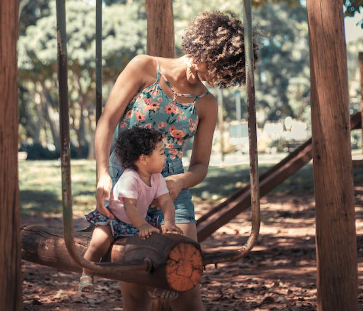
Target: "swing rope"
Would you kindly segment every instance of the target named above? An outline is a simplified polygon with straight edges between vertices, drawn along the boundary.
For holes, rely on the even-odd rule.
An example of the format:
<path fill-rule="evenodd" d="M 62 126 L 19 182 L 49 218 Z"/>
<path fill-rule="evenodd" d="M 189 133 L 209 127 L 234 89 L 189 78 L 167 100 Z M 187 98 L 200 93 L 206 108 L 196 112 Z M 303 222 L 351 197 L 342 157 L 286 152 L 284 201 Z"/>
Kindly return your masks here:
<path fill-rule="evenodd" d="M 237 260 L 247 255 L 252 249 L 256 242 L 259 235 L 260 225 L 260 206 L 259 183 L 257 145 L 256 115 L 255 104 L 254 71 L 254 63 L 251 9 L 251 0 L 243 0 L 242 13 L 243 13 L 244 35 L 245 53 L 246 75 L 247 101 L 248 108 L 249 148 L 250 172 L 251 202 L 251 207 L 252 215 L 251 219 L 252 223 L 251 233 L 246 243 L 238 250 L 215 252 L 203 252 L 203 258 L 204 264 L 214 264 L 222 262 L 233 261 Z"/>
<path fill-rule="evenodd" d="M 132 264 L 96 263 L 91 262 L 83 258 L 80 253 L 75 244 L 73 230 L 73 217 L 72 204 L 71 181 L 70 150 L 69 116 L 68 97 L 67 70 L 67 58 L 65 16 L 65 0 L 56 0 L 57 14 L 57 45 L 58 67 L 59 95 L 60 119 L 61 145 L 61 165 L 62 187 L 63 221 L 64 237 L 66 246 L 69 253 L 76 263 L 83 267 L 96 273 L 109 273 L 111 274 L 126 271 L 138 270 L 150 272 L 152 268 L 152 263 L 150 259 L 146 258 Z"/>

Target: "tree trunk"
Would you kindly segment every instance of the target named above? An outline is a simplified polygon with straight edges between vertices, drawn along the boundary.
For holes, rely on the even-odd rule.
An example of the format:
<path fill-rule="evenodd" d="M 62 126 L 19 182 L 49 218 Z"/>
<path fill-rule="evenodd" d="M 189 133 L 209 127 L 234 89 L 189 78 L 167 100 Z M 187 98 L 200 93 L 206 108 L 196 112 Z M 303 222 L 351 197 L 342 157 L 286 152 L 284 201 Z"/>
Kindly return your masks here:
<path fill-rule="evenodd" d="M 316 239 L 317 261 L 317 311 L 358 311 L 357 296 L 357 258 L 352 167 L 350 143 L 349 104 L 346 49 L 344 35 L 343 13 L 341 1 L 319 0 L 308 0 L 307 5 L 309 32 L 311 72 L 311 104 L 314 184 L 316 205 Z"/>
<path fill-rule="evenodd" d="M 0 209 L 1 213 L 0 224 L 0 310 L 5 311 L 18 311 L 22 310 L 22 282 L 20 260 L 20 218 L 17 157 L 18 153 L 18 99 L 17 76 L 17 52 L 16 48 L 18 35 L 18 19 L 19 1 L 0 1 L 0 93 L 1 95 L 0 106 Z"/>
<path fill-rule="evenodd" d="M 156 1 L 146 0 L 147 22 L 147 54 L 154 56 L 168 57 L 173 58 L 175 54 L 174 26 L 173 17 L 172 0 Z"/>

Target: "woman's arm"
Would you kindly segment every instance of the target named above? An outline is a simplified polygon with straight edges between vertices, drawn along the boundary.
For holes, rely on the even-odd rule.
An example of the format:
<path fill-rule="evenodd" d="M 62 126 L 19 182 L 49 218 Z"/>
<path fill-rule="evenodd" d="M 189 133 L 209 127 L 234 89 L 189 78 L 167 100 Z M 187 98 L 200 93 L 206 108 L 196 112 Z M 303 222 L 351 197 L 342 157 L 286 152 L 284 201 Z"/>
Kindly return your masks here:
<path fill-rule="evenodd" d="M 104 200 L 109 200 L 112 183 L 109 173 L 109 155 L 114 131 L 126 108 L 129 103 L 138 91 L 147 85 L 155 74 L 155 67 L 154 60 L 148 56 L 137 56 L 128 64 L 119 76 L 110 94 L 103 112 L 98 122 L 95 135 L 95 150 L 97 166 L 97 184 L 96 199 L 97 203 L 96 208 L 102 214 L 110 218 L 114 218 L 112 214 L 104 207 Z"/>
<path fill-rule="evenodd" d="M 203 181 L 208 172 L 208 168 L 212 146 L 213 136 L 217 120 L 218 108 L 216 100 L 211 94 L 200 99 L 197 103 L 197 111 L 199 119 L 199 122 L 193 145 L 192 154 L 188 171 L 182 174 L 177 175 L 173 175 L 166 177 L 168 187 L 172 199 L 175 199 L 179 193 L 183 188 L 189 188 L 194 186 Z"/>
<path fill-rule="evenodd" d="M 157 198 L 158 204 L 158 205 L 162 211 L 164 216 L 164 225 L 162 225 L 162 232 L 165 233 L 170 233 L 174 232 L 176 233 L 183 234 L 183 232 L 180 228 L 175 225 L 175 209 L 174 204 L 169 193 L 167 193 L 162 195 Z"/>

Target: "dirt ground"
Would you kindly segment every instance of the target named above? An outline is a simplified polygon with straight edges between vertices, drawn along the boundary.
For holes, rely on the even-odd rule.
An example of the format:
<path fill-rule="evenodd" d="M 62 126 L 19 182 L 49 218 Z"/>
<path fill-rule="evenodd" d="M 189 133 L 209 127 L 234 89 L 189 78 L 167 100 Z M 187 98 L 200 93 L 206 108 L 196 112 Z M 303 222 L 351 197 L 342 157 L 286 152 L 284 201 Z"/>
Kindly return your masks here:
<path fill-rule="evenodd" d="M 296 196 L 274 194 L 261 198 L 261 229 L 258 243 L 248 256 L 236 262 L 207 266 L 201 281 L 201 291 L 205 309 L 209 311 L 276 310 L 294 311 L 305 310 L 316 310 L 316 281 L 314 199 L 312 195 Z M 117 282 L 99 278 L 96 281 L 95 293 L 86 295 L 77 293 L 79 274 L 66 272 L 23 261 L 23 290 L 24 310 L 84 310 L 119 311 L 123 310 L 121 293 Z M 249 212 L 241 215 L 219 230 L 201 244 L 203 249 L 209 249 L 242 245 L 250 233 Z M 363 187 L 356 187 L 355 197 L 356 201 L 356 223 L 358 238 L 359 283 L 359 309 L 363 310 L 363 193 Z M 55 217 L 46 219 L 32 218 L 24 219 L 23 224 L 32 224 L 39 223 L 54 226 L 61 226 L 61 220 Z M 201 215 L 211 206 L 205 202 L 199 202 L 196 206 L 197 213 Z M 82 225 L 83 220 L 79 219 L 77 224 Z"/>

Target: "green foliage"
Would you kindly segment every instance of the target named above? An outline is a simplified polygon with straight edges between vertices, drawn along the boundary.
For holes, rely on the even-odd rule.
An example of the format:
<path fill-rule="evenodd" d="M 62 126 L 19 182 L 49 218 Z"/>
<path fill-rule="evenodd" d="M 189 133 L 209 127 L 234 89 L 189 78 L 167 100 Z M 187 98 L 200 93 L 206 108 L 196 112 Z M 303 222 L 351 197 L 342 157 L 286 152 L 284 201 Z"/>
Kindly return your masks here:
<path fill-rule="evenodd" d="M 279 119 L 287 115 L 304 119 L 310 119 L 309 104 L 309 61 L 306 10 L 302 0 L 253 0 L 253 25 L 263 34 L 257 37 L 260 43 L 260 59 L 255 72 L 257 109 L 264 112 L 270 120 Z M 20 0 L 20 25 L 18 47 L 19 75 L 19 116 L 22 127 L 20 140 L 44 144 L 56 142 L 57 126 L 48 119 L 58 120 L 57 109 L 57 50 L 55 0 L 40 0 L 36 1 Z M 95 76 L 95 7 L 90 5 L 93 0 L 66 1 L 68 63 L 71 139 L 75 146 L 85 146 L 93 139 L 91 130 L 94 126 Z M 135 54 L 145 53 L 146 39 L 146 16 L 144 0 L 104 0 L 102 36 L 103 60 L 103 93 L 106 98 L 118 74 Z M 182 54 L 180 47 L 182 32 L 190 19 L 205 10 L 230 10 L 241 18 L 242 2 L 229 0 L 181 0 L 173 0 L 177 57 Z M 225 118 L 235 119 L 235 107 L 234 90 L 225 90 L 224 95 Z M 350 16 L 361 9 L 363 0 L 343 0 L 346 10 L 346 15 Z M 352 73 L 358 68 L 348 64 Z M 246 115 L 246 103 L 244 102 L 242 114 Z"/>
<path fill-rule="evenodd" d="M 57 42 L 55 1 L 51 1 L 47 4 L 48 12 L 43 16 L 37 16 L 19 37 L 18 46 L 19 85 L 20 121 L 26 130 L 22 131 L 22 141 L 29 138 L 30 142 L 48 142 L 51 130 L 58 126 L 52 123 L 52 115 L 47 117 L 49 108 L 53 114 L 53 121 L 57 122 L 57 100 L 58 96 L 57 87 Z M 95 56 L 95 8 L 87 3 L 78 1 L 66 1 L 66 8 L 67 50 L 68 54 L 68 85 L 69 89 L 71 138 L 74 143 L 82 148 L 88 141 L 93 140 L 92 133 L 86 134 L 84 128 L 92 129 L 94 120 Z M 115 5 L 103 9 L 103 80 L 104 84 L 108 82 L 114 83 L 117 75 L 133 56 L 145 52 L 146 38 L 146 15 L 144 7 L 135 2 L 128 5 Z M 56 147 L 57 135 L 53 129 L 52 135 Z"/>
<path fill-rule="evenodd" d="M 357 13 L 361 13 L 360 12 L 363 7 L 363 0 L 343 0 L 344 5 L 345 9 L 345 16 L 352 17 Z M 362 26 L 363 28 L 363 23 Z"/>
<path fill-rule="evenodd" d="M 259 37 L 260 43 L 260 58 L 256 72 L 256 98 L 260 106 L 259 109 L 265 109 L 268 113 L 267 119 L 271 120 L 276 120 L 286 116 L 299 117 L 303 115 L 305 109 L 309 104 L 309 95 L 310 84 L 308 36 L 308 30 L 306 16 L 306 9 L 300 5 L 289 7 L 284 3 L 273 4 L 268 2 L 267 4 L 254 12 L 254 20 L 258 21 L 257 27 L 263 35 Z"/>

